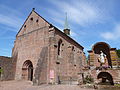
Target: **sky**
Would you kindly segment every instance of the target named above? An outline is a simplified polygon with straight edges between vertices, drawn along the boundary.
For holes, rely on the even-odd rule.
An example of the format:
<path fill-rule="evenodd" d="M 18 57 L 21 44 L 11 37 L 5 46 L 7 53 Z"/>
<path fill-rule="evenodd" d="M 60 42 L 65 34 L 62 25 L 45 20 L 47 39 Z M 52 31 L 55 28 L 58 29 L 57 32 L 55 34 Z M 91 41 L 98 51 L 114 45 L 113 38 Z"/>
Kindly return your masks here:
<path fill-rule="evenodd" d="M 14 43 L 15 37 L 17 33 L 28 16 L 32 10 L 32 8 L 35 8 L 36 13 L 37 12 L 44 18 L 58 28 L 62 30 L 64 29 L 64 26 L 66 14 L 65 13 L 67 12 L 68 21 L 69 27 L 71 31 L 71 37 L 84 47 L 84 52 L 88 55 L 87 51 L 91 49 L 94 44 L 98 42 L 105 42 L 109 44 L 112 48 L 115 48 L 120 49 L 120 10 L 119 12 L 120 6 L 120 0 L 0 0 L 0 56 L 11 56 L 12 50 Z"/>

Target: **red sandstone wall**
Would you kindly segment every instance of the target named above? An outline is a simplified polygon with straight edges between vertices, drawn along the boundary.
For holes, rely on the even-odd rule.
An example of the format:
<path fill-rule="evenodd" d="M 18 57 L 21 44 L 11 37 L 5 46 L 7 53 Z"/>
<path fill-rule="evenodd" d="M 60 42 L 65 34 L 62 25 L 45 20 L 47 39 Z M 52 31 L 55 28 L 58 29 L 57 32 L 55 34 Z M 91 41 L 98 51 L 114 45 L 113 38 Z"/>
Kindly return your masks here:
<path fill-rule="evenodd" d="M 18 53 L 16 69 L 16 74 L 15 79 L 17 80 L 21 80 L 22 78 L 22 67 L 23 63 L 27 60 L 30 60 L 32 62 L 33 66 L 33 74 L 35 74 L 36 66 L 39 65 L 38 62 L 38 60 L 42 60 L 41 58 L 41 54 L 44 47 L 48 47 L 49 40 L 48 37 L 48 27 L 50 25 L 41 18 L 40 18 L 33 10 L 31 14 L 23 26 L 20 32 L 18 34 L 16 38 L 15 45 L 14 43 L 13 56 L 16 53 Z M 43 70 L 42 68 L 41 74 L 40 81 L 44 81 L 40 83 L 45 83 L 47 79 L 47 77 L 45 73 L 43 72 L 46 72 L 47 68 L 43 66 Z M 31 18 L 32 16 L 33 20 L 31 22 Z M 35 21 L 38 19 L 38 22 Z M 24 26 L 25 24 L 26 26 L 25 28 Z M 46 62 L 45 62 L 46 64 L 48 63 Z"/>
<path fill-rule="evenodd" d="M 82 49 L 83 49 L 82 47 L 77 44 L 71 39 L 70 39 L 67 37 L 62 33 L 56 32 L 57 30 L 56 31 L 53 27 L 49 28 L 50 25 L 45 21 L 38 15 L 33 11 L 32 12 L 30 16 L 29 16 L 27 20 L 22 27 L 20 31 L 17 35 L 13 50 L 13 56 L 17 53 L 17 58 L 16 70 L 15 79 L 17 80 L 21 80 L 22 78 L 22 68 L 23 64 L 26 60 L 30 60 L 32 62 L 33 66 L 33 72 L 34 76 L 33 78 L 33 82 L 39 84 L 45 83 L 50 81 L 50 70 L 54 70 L 54 79 L 56 83 L 58 80 L 57 76 L 59 75 L 61 80 L 67 76 L 68 77 L 75 77 L 72 79 L 75 79 L 78 75 L 79 71 L 80 72 L 82 65 L 84 65 L 85 64 L 81 62 L 85 61 L 85 57 Z M 61 38 L 62 40 L 61 51 L 61 55 L 58 56 L 57 54 L 58 48 L 58 42 Z M 60 65 L 56 64 L 56 62 L 60 62 Z M 38 22 L 35 21 L 38 20 Z M 33 18 L 32 20 L 30 19 Z"/>
<path fill-rule="evenodd" d="M 73 41 L 68 38 L 67 38 L 62 34 L 56 31 L 55 33 L 55 37 L 51 40 L 53 43 L 50 48 L 50 57 L 49 57 L 51 62 L 50 69 L 53 69 L 55 72 L 55 78 L 56 78 L 55 80 L 57 81 L 57 77 L 60 76 L 60 80 L 70 79 L 70 76 L 74 81 L 74 79 L 76 80 L 78 76 L 79 71 L 80 73 L 81 68 L 84 63 L 81 61 L 86 61 L 82 59 L 85 59 L 84 54 L 82 50 L 82 48 L 81 48 L 74 43 Z M 57 54 L 58 50 L 58 43 L 60 39 L 62 40 L 61 47 L 60 55 Z M 56 64 L 56 62 L 58 62 L 61 64 Z M 56 48 L 55 46 L 56 44 Z"/>
<path fill-rule="evenodd" d="M 13 80 L 15 75 L 14 71 L 15 72 L 14 70 L 14 66 L 15 64 L 12 58 L 10 57 L 8 57 L 0 56 L 0 66 L 3 71 L 2 72 L 2 76 L 0 78 L 2 80 Z"/>

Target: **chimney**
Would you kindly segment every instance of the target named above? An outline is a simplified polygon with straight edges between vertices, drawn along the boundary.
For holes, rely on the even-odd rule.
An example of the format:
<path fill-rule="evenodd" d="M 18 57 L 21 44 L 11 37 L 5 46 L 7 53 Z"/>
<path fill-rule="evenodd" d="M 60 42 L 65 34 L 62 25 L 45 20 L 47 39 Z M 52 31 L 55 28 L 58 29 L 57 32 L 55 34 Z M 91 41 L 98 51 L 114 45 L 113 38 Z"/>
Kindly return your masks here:
<path fill-rule="evenodd" d="M 66 17 L 64 26 L 64 30 L 63 30 L 66 35 L 70 35 L 70 30 L 68 25 L 67 14 L 66 12 Z"/>
<path fill-rule="evenodd" d="M 70 35 L 70 29 L 65 29 L 63 30 L 66 35 Z"/>

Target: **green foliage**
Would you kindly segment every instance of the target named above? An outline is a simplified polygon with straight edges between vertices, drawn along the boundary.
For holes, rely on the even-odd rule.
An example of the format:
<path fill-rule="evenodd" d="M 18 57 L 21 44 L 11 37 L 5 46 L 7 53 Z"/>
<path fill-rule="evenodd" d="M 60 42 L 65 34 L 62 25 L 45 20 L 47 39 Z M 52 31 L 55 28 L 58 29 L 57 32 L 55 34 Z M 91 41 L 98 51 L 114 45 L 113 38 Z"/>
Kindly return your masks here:
<path fill-rule="evenodd" d="M 89 54 L 86 58 L 87 65 L 88 63 L 89 65 L 90 56 Z"/>
<path fill-rule="evenodd" d="M 120 49 L 116 50 L 117 52 L 118 57 L 120 58 Z"/>
<path fill-rule="evenodd" d="M 115 84 L 114 86 L 120 87 L 120 84 Z"/>
<path fill-rule="evenodd" d="M 84 83 L 86 84 L 87 83 L 93 83 L 94 81 L 94 80 L 91 75 L 87 75 L 84 79 Z"/>
<path fill-rule="evenodd" d="M 0 73 L 4 72 L 3 71 L 3 69 L 0 69 Z"/>

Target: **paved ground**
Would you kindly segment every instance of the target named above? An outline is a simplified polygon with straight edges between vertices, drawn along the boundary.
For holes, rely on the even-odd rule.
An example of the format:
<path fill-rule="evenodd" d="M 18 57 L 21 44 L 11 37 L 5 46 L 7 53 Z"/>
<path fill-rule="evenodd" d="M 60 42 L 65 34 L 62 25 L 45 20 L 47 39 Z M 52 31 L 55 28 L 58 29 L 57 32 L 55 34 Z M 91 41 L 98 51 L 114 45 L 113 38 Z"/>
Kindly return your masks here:
<path fill-rule="evenodd" d="M 0 82 L 0 90 L 92 90 L 94 89 L 90 89 L 80 88 L 80 86 L 74 85 L 46 85 L 34 86 L 33 87 L 32 82 L 26 81 L 4 81 Z"/>

